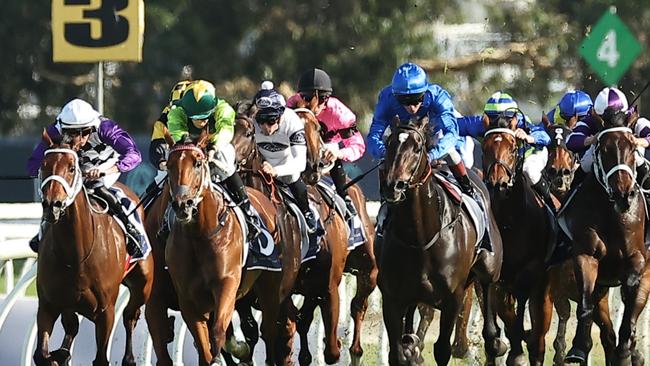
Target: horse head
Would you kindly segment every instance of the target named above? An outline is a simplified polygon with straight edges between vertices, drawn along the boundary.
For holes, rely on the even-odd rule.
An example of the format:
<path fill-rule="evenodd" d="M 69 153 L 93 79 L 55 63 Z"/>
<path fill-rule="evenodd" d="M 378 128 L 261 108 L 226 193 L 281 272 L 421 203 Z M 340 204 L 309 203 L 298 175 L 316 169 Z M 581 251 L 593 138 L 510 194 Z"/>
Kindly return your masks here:
<path fill-rule="evenodd" d="M 245 114 L 237 114 L 235 119 L 234 134 L 231 142 L 234 147 L 236 152 L 236 156 L 235 160 L 237 165 L 237 170 L 241 170 L 243 168 L 249 168 L 252 162 L 256 160 L 258 152 L 255 141 L 255 129 L 253 119 Z"/>
<path fill-rule="evenodd" d="M 391 133 L 387 140 L 385 164 L 385 195 L 388 202 L 393 203 L 402 201 L 406 198 L 405 194 L 406 190 L 421 185 L 430 176 L 431 168 L 428 161 L 427 152 L 432 143 L 432 135 L 428 116 L 414 118 L 407 122 L 400 121 L 396 116 L 391 126 Z"/>
<path fill-rule="evenodd" d="M 516 178 L 521 172 L 523 158 L 519 155 L 519 147 L 513 129 L 502 127 L 492 127 L 485 132 L 485 136 L 482 145 L 483 157 L 484 180 L 491 193 L 502 195 L 507 194 L 514 185 Z"/>
<path fill-rule="evenodd" d="M 176 214 L 177 220 L 181 223 L 185 224 L 190 222 L 192 218 L 198 211 L 198 205 L 203 199 L 203 192 L 211 187 L 210 172 L 208 165 L 208 158 L 205 152 L 205 148 L 211 136 L 204 129 L 200 136 L 193 140 L 187 137 L 174 144 L 169 133 L 165 135 L 169 145 L 172 146 L 169 152 L 167 165 L 172 207 Z"/>
<path fill-rule="evenodd" d="M 83 175 L 81 170 L 77 153 L 81 146 L 78 137 L 73 137 L 66 135 L 54 141 L 45 130 L 42 136 L 44 142 L 48 147 L 45 151 L 40 173 L 41 183 L 42 203 L 45 221 L 53 222 L 57 222 L 64 213 L 67 208 L 73 203 L 77 195 L 83 189 Z"/>
<path fill-rule="evenodd" d="M 614 203 L 614 207 L 619 213 L 623 213 L 629 209 L 633 200 L 636 196 L 636 168 L 635 161 L 636 147 L 632 129 L 638 118 L 638 113 L 634 111 L 628 114 L 621 111 L 616 112 L 607 109 L 602 117 L 595 114 L 591 114 L 604 128 L 597 136 L 597 140 L 594 152 L 594 172 L 598 181 L 605 190 L 610 200 Z"/>
<path fill-rule="evenodd" d="M 307 147 L 307 162 L 303 177 L 307 184 L 316 184 L 320 179 L 323 172 L 330 169 L 331 165 L 326 167 L 322 160 L 322 156 L 324 152 L 324 143 L 321 136 L 321 126 L 312 109 L 302 108 L 297 108 L 295 111 L 304 123 L 305 135 Z"/>
<path fill-rule="evenodd" d="M 566 141 L 572 130 L 566 125 L 552 125 L 547 116 L 543 113 L 542 118 L 546 131 L 551 138 L 551 142 L 548 148 L 548 160 L 544 172 L 550 183 L 552 192 L 559 197 L 564 197 L 570 188 L 575 172 L 578 166 L 578 159 L 576 154 L 567 148 Z"/>

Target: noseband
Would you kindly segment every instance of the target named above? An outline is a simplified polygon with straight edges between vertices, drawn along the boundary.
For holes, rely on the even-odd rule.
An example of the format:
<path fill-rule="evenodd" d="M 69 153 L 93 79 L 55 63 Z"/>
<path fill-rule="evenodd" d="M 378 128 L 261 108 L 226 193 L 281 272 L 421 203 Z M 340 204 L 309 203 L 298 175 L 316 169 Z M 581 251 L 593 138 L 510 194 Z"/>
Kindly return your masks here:
<path fill-rule="evenodd" d="M 514 169 L 510 167 L 507 163 L 500 159 L 497 159 L 488 167 L 485 178 L 486 180 L 490 173 L 496 166 L 500 166 L 505 169 L 509 179 L 507 185 L 509 188 L 513 186 L 516 178 L 519 171 L 521 156 L 518 152 L 518 148 L 515 146 L 514 154 L 516 154 L 515 161 L 515 165 Z M 484 137 L 486 137 L 492 134 L 499 134 L 504 133 L 515 137 L 515 132 L 510 129 L 506 128 L 495 128 L 489 130 L 485 132 Z M 494 141 L 499 141 L 501 140 L 495 140 L 501 137 L 496 137 Z"/>
<path fill-rule="evenodd" d="M 76 152 L 74 150 L 66 148 L 52 148 L 54 149 L 49 149 L 44 152 L 45 155 L 56 153 L 71 154 L 74 159 L 74 174 L 72 184 L 69 184 L 63 176 L 53 174 L 45 178 L 40 185 L 41 193 L 44 187 L 51 181 L 55 181 L 62 185 L 66 193 L 66 198 L 62 203 L 61 209 L 64 210 L 71 205 L 77 194 L 83 189 L 83 179 L 78 157 Z"/>
<path fill-rule="evenodd" d="M 595 176 L 600 184 L 605 190 L 610 200 L 613 200 L 613 189 L 609 183 L 609 178 L 615 173 L 620 170 L 627 172 L 631 177 L 635 186 L 636 184 L 636 169 L 631 168 L 630 166 L 624 163 L 619 163 L 606 171 L 603 165 L 600 144 L 601 137 L 608 133 L 619 132 L 632 134 L 633 133 L 631 129 L 626 127 L 612 127 L 614 128 L 609 128 L 602 131 L 597 135 L 597 142 L 594 149 L 595 158 L 593 163 Z"/>

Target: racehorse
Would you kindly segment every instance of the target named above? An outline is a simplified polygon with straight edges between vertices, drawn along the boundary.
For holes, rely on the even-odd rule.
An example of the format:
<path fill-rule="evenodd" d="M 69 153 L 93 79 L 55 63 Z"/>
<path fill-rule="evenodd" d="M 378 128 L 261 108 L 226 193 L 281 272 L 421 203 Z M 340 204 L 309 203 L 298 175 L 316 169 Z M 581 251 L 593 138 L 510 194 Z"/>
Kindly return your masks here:
<path fill-rule="evenodd" d="M 611 113 L 607 111 L 602 118 L 593 112 L 592 117 L 604 128 L 597 136 L 597 141 L 594 147 L 594 159 L 593 172 L 589 174 L 561 213 L 559 220 L 562 227 L 573 240 L 574 268 L 580 299 L 578 306 L 578 323 L 572 349 L 567 353 L 566 361 L 585 364 L 592 345 L 590 329 L 593 321 L 603 321 L 601 312 L 594 312 L 594 305 L 607 296 L 607 288 L 620 285 L 625 310 L 618 334 L 618 346 L 614 345 L 617 339 L 613 331 L 605 338 L 603 344 L 608 364 L 642 365 L 644 361 L 642 355 L 636 348 L 636 322 L 646 303 L 650 286 L 649 255 L 644 243 L 644 227 L 647 214 L 643 196 L 636 182 L 636 170 L 635 161 L 636 147 L 632 130 L 639 115 L 635 112 L 627 115 L 623 112 Z"/>
<path fill-rule="evenodd" d="M 41 187 L 45 220 L 52 223 L 50 229 L 45 232 L 39 250 L 37 281 L 38 305 L 37 319 L 38 333 L 34 361 L 36 365 L 61 365 L 69 362 L 71 346 L 79 328 L 77 312 L 95 323 L 96 352 L 94 365 L 109 365 L 107 349 L 114 324 L 115 305 L 121 283 L 130 289 L 130 299 L 123 313 L 123 322 L 126 332 L 126 346 L 122 365 L 135 365 L 132 349 L 132 333 L 140 314 L 140 308 L 147 300 L 150 294 L 153 271 L 153 260 L 151 256 L 130 265 L 127 258 L 125 236 L 117 221 L 106 213 L 105 209 L 90 197 L 83 183 L 83 177 L 77 152 L 81 147 L 78 137 L 54 142 L 45 131 L 42 138 L 48 147 L 41 168 L 42 179 Z M 54 323 L 60 314 L 65 334 L 60 350 L 50 353 L 48 344 Z M 137 201 L 137 197 L 123 185 L 116 183 L 132 200 Z M 144 217 L 143 209 L 138 209 L 140 217 Z"/>
<path fill-rule="evenodd" d="M 551 191 L 555 197 L 562 203 L 571 186 L 575 172 L 579 163 L 577 155 L 567 148 L 566 140 L 572 130 L 564 125 L 552 125 L 547 116 L 543 114 L 542 119 L 546 131 L 551 138 L 551 142 L 548 147 L 548 160 L 543 172 L 550 184 Z M 559 210 L 559 205 L 555 207 Z"/>
<path fill-rule="evenodd" d="M 376 286 L 377 276 L 378 271 L 374 255 L 374 239 L 375 235 L 374 228 L 366 209 L 366 200 L 359 186 L 355 185 L 348 187 L 348 193 L 353 202 L 361 220 L 366 238 L 364 244 L 357 247 L 348 254 L 345 263 L 344 271 L 356 275 L 357 279 L 356 293 L 351 302 L 351 315 L 354 321 L 354 328 L 353 339 L 350 347 L 351 365 L 359 365 L 363 352 L 361 341 L 361 328 L 368 304 L 368 298 Z M 311 109 L 303 108 L 307 106 L 299 103 L 296 112 L 304 122 L 307 147 L 307 165 L 302 177 L 310 186 L 315 187 L 320 180 L 325 168 L 322 158 L 324 143 L 321 136 L 321 126 Z M 298 325 L 298 329 L 301 336 L 301 362 L 308 364 L 312 360 L 307 346 L 307 334 L 311 321 L 307 321 L 310 317 Z M 317 189 L 311 189 L 312 192 L 322 199 L 323 192 Z M 339 268 L 330 269 L 338 277 Z M 340 247 L 335 244 L 335 248 Z"/>
<path fill-rule="evenodd" d="M 379 269 L 378 284 L 383 296 L 383 315 L 389 339 L 389 361 L 391 365 L 421 363 L 420 359 L 413 359 L 414 353 L 404 351 L 414 343 L 414 337 L 410 334 L 404 335 L 404 317 L 419 303 L 425 303 L 441 310 L 440 323 L 440 334 L 434 348 L 435 361 L 441 365 L 447 364 L 451 356 L 450 337 L 461 308 L 466 289 L 476 277 L 483 287 L 484 336 L 488 358 L 494 359 L 502 346 L 497 337 L 496 321 L 490 285 L 496 282 L 499 276 L 501 261 L 501 243 L 496 224 L 490 212 L 489 202 L 485 202 L 488 224 L 491 228 L 494 256 L 482 251 L 477 255 L 476 245 L 479 235 L 468 212 L 449 197 L 434 175 L 426 154 L 433 141 L 428 116 L 406 122 L 393 121 L 387 143 L 383 189 L 388 205 L 387 219 L 384 223 L 384 239 L 377 256 Z M 487 198 L 487 191 L 479 182 L 481 194 Z"/>
<path fill-rule="evenodd" d="M 532 331 L 527 340 L 530 365 L 542 365 L 544 360 L 545 344 L 544 337 L 550 326 L 552 311 L 545 259 L 555 239 L 555 221 L 545 207 L 542 201 L 534 192 L 528 179 L 522 171 L 524 157 L 520 150 L 514 134 L 516 119 L 497 118 L 499 119 L 483 122 L 489 126 L 482 144 L 484 179 L 489 190 L 494 214 L 499 227 L 503 242 L 503 265 L 499 285 L 499 312 L 506 326 L 506 334 L 510 341 L 511 347 L 506 363 L 518 365 L 525 363 L 522 345 L 524 338 L 524 316 L 525 305 L 528 300 L 532 325 Z M 513 307 L 516 299 L 516 311 Z"/>

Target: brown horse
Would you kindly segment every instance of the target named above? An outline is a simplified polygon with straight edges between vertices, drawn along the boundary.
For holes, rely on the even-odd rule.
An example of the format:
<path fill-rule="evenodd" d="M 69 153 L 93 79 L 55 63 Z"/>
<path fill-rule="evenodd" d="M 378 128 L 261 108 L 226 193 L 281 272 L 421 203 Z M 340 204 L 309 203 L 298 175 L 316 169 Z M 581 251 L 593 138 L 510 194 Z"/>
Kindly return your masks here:
<path fill-rule="evenodd" d="M 93 365 L 109 365 L 107 349 L 114 323 L 116 301 L 121 283 L 128 287 L 131 295 L 122 317 L 126 332 L 126 347 L 122 365 L 135 365 L 132 349 L 132 333 L 140 314 L 140 308 L 147 300 L 151 290 L 153 263 L 151 256 L 132 265 L 129 272 L 125 244 L 125 236 L 115 219 L 108 215 L 94 202 L 90 200 L 82 181 L 82 174 L 77 155 L 80 145 L 78 139 L 55 143 L 44 131 L 43 140 L 50 147 L 46 151 L 41 170 L 43 182 L 41 186 L 45 219 L 52 223 L 50 230 L 44 233 L 39 253 L 37 281 L 38 305 L 37 319 L 38 329 L 37 349 L 34 354 L 35 365 L 60 365 L 69 361 L 71 347 L 79 328 L 77 312 L 94 322 L 97 351 Z M 54 323 L 61 314 L 65 335 L 60 349 L 50 353 L 48 344 Z M 137 197 L 123 185 L 117 183 L 132 200 L 137 201 Z M 145 216 L 143 210 L 139 209 L 140 218 Z"/>
<path fill-rule="evenodd" d="M 628 116 L 623 112 L 611 114 L 606 111 L 606 117 L 601 118 L 595 114 L 591 115 L 605 128 L 598 134 L 594 152 L 593 173 L 589 174 L 560 215 L 560 223 L 573 240 L 574 268 L 580 299 L 578 306 L 578 323 L 573 345 L 565 361 L 585 364 L 592 345 L 590 329 L 593 321 L 603 321 L 601 312 L 594 312 L 594 305 L 606 297 L 608 287 L 621 285 L 621 291 L 625 309 L 618 335 L 618 345 L 615 349 L 616 336 L 612 330 L 603 343 L 608 364 L 641 365 L 645 362 L 636 347 L 636 322 L 646 303 L 650 284 L 650 258 L 644 243 L 644 230 L 646 211 L 643 197 L 636 182 L 636 171 L 635 160 L 636 148 L 632 129 L 639 115 L 635 112 Z"/>
<path fill-rule="evenodd" d="M 484 176 L 491 198 L 493 210 L 502 236 L 504 252 L 501 276 L 498 286 L 499 292 L 499 312 L 506 326 L 506 333 L 512 345 L 506 363 L 518 365 L 525 363 L 522 345 L 524 338 L 524 315 L 525 305 L 529 300 L 529 308 L 532 324 L 532 331 L 527 340 L 530 365 L 543 365 L 545 348 L 545 336 L 550 326 L 552 311 L 549 293 L 548 277 L 545 259 L 551 246 L 554 242 L 555 222 L 554 218 L 550 217 L 540 198 L 534 192 L 529 181 L 522 171 L 524 158 L 514 134 L 516 118 L 507 119 L 500 118 L 491 122 L 482 144 Z M 516 302 L 516 310 L 512 307 Z"/>
<path fill-rule="evenodd" d="M 548 147 L 548 159 L 547 164 L 543 172 L 550 184 L 553 195 L 558 199 L 560 203 L 563 202 L 570 188 L 576 170 L 579 165 L 577 154 L 568 149 L 565 141 L 571 132 L 570 128 L 564 125 L 552 125 L 547 116 L 543 115 L 542 119 L 546 131 L 551 138 L 551 142 Z"/>
<path fill-rule="evenodd" d="M 374 254 L 374 243 L 375 231 L 374 226 L 367 212 L 365 196 L 359 186 L 355 184 L 348 188 L 348 193 L 351 198 L 361 220 L 366 238 L 364 244 L 353 249 L 348 255 L 344 269 L 346 273 L 354 274 L 357 279 L 356 293 L 352 300 L 350 309 L 354 324 L 354 331 L 350 351 L 352 365 L 359 365 L 363 352 L 361 344 L 361 326 L 367 310 L 369 297 L 376 287 L 378 271 Z M 305 130 L 308 147 L 308 163 L 303 176 L 308 184 L 314 185 L 320 180 L 324 164 L 320 161 L 323 144 L 320 125 L 312 111 L 314 107 L 310 109 L 299 108 L 295 110 L 305 123 Z"/>
<path fill-rule="evenodd" d="M 439 365 L 447 364 L 451 356 L 450 337 L 461 308 L 466 289 L 474 278 L 478 278 L 484 288 L 484 326 L 483 330 L 488 358 L 494 359 L 502 346 L 498 339 L 490 285 L 498 280 L 501 262 L 501 243 L 496 224 L 489 211 L 489 202 L 484 203 L 492 232 L 493 256 L 482 251 L 477 256 L 475 244 L 479 236 L 467 211 L 453 201 L 434 177 L 427 156 L 428 148 L 431 144 L 430 124 L 427 116 L 407 123 L 397 121 L 391 126 L 392 134 L 388 137 L 383 189 L 388 205 L 388 212 L 383 231 L 383 242 L 377 255 L 379 268 L 378 284 L 383 296 L 383 315 L 389 339 L 389 361 L 391 365 L 421 363 L 419 359 L 413 359 L 414 353 L 405 351 L 415 342 L 412 334 L 404 335 L 404 317 L 420 302 L 441 309 L 440 334 L 434 348 L 434 356 Z M 478 181 L 482 195 L 487 198 L 487 192 Z"/>

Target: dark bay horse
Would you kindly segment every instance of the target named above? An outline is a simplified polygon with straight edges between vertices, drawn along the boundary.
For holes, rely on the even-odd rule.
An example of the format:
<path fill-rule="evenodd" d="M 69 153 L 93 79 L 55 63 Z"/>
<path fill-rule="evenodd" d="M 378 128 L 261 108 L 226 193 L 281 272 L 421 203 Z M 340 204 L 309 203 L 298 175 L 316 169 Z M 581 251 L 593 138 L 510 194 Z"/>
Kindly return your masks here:
<path fill-rule="evenodd" d="M 544 360 L 545 344 L 545 336 L 550 326 L 552 313 L 545 259 L 555 239 L 555 220 L 550 216 L 541 200 L 534 192 L 529 181 L 522 171 L 524 157 L 520 150 L 514 131 L 515 118 L 508 120 L 500 118 L 490 124 L 482 144 L 483 156 L 484 179 L 489 190 L 494 214 L 500 230 L 503 242 L 503 265 L 500 280 L 497 287 L 499 291 L 499 312 L 506 326 L 506 334 L 510 341 L 511 347 L 506 363 L 516 365 L 525 364 L 522 342 L 524 338 L 524 313 L 526 302 L 529 302 L 529 309 L 532 323 L 532 332 L 527 338 L 530 365 L 542 365 Z"/>
<path fill-rule="evenodd" d="M 462 305 L 464 294 L 473 279 L 478 278 L 485 289 L 483 302 L 484 324 L 483 332 L 488 358 L 495 358 L 501 345 L 497 337 L 496 321 L 490 285 L 498 280 L 501 263 L 501 242 L 487 202 L 489 222 L 494 234 L 493 238 L 494 256 L 481 251 L 479 255 L 475 246 L 478 235 L 468 212 L 453 201 L 433 176 L 427 153 L 432 138 L 428 117 L 406 122 L 394 122 L 387 143 L 384 190 L 388 206 L 388 212 L 384 228 L 384 240 L 377 256 L 379 269 L 378 284 L 383 296 L 383 315 L 389 338 L 389 361 L 391 365 L 404 364 L 418 364 L 421 360 L 412 360 L 412 352 L 404 352 L 413 342 L 412 335 L 403 335 L 405 328 L 404 318 L 419 302 L 441 309 L 440 326 L 440 335 L 434 347 L 434 356 L 439 365 L 447 364 L 451 356 L 450 338 Z M 486 198 L 488 194 L 484 186 L 479 188 Z"/>
<path fill-rule="evenodd" d="M 551 124 L 547 116 L 543 114 L 542 119 L 546 131 L 551 138 L 551 142 L 548 147 L 548 159 L 547 164 L 543 172 L 550 184 L 553 195 L 558 199 L 559 203 L 563 202 L 569 190 L 579 163 L 577 154 L 568 149 L 566 142 L 567 138 L 571 132 L 570 128 L 564 125 L 555 125 Z"/>
<path fill-rule="evenodd" d="M 607 363 L 614 365 L 642 365 L 645 361 L 636 346 L 636 322 L 646 303 L 650 286 L 649 255 L 644 243 L 644 230 L 646 211 L 644 199 L 636 181 L 636 168 L 635 163 L 636 147 L 632 129 L 638 117 L 636 112 L 627 115 L 623 112 L 610 114 L 607 110 L 602 119 L 596 114 L 591 115 L 605 128 L 598 134 L 594 152 L 593 173 L 589 174 L 560 215 L 560 223 L 573 239 L 574 268 L 580 299 L 578 306 L 578 323 L 573 345 L 565 361 L 585 364 L 592 345 L 591 328 L 593 321 L 603 322 L 601 311 L 594 312 L 594 305 L 606 298 L 608 288 L 620 285 L 624 306 L 624 314 L 618 334 L 618 346 L 614 331 L 609 329 L 603 341 Z"/>
<path fill-rule="evenodd" d="M 81 147 L 77 137 L 71 141 L 55 142 L 44 131 L 43 140 L 49 147 L 46 151 L 41 170 L 43 180 L 41 186 L 45 219 L 53 224 L 44 234 L 39 251 L 37 279 L 38 307 L 37 318 L 38 330 L 37 348 L 34 354 L 35 365 L 62 365 L 69 361 L 71 347 L 79 328 L 77 313 L 94 322 L 97 349 L 93 365 L 109 365 L 107 349 L 114 323 L 116 302 L 120 284 L 126 285 L 130 292 L 130 299 L 123 313 L 123 321 L 126 331 L 126 347 L 122 365 L 135 365 L 132 349 L 132 333 L 140 314 L 140 308 L 148 299 L 150 293 L 153 273 L 153 260 L 151 256 L 128 267 L 124 234 L 118 223 L 99 206 L 90 200 L 85 188 L 77 152 Z M 65 336 L 60 350 L 49 353 L 49 343 L 54 323 L 61 314 Z M 116 183 L 132 200 L 137 201 L 137 197 L 123 185 Z M 145 216 L 143 210 L 139 209 L 140 218 Z"/>

